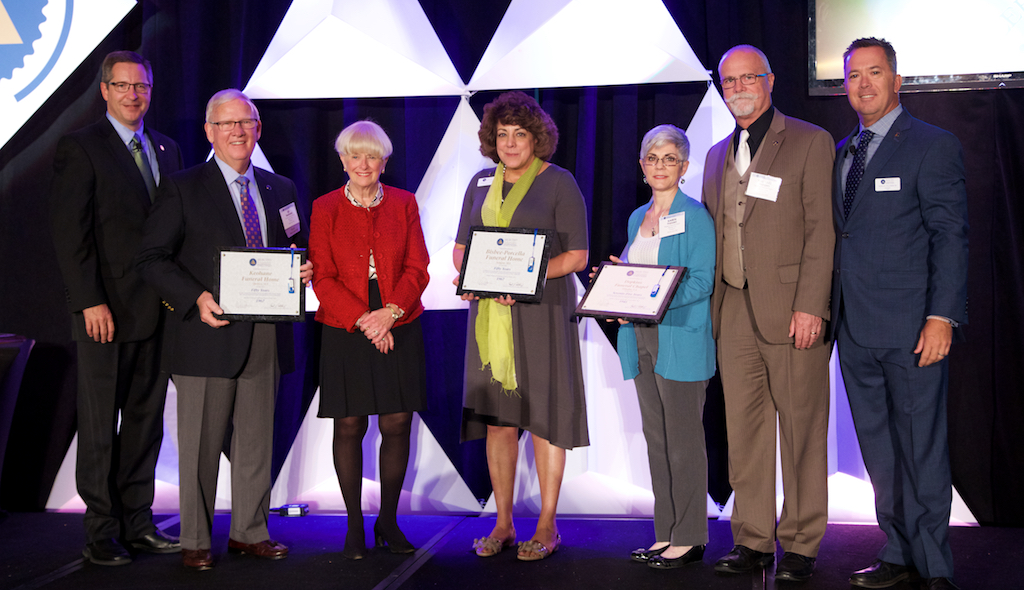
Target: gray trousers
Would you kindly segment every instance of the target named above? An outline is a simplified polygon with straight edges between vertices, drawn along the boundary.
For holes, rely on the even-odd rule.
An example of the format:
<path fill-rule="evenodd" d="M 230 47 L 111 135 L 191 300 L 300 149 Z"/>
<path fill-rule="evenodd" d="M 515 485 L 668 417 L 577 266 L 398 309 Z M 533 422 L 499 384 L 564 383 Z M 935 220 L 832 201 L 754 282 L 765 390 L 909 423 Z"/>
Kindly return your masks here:
<path fill-rule="evenodd" d="M 210 548 L 220 455 L 228 425 L 233 424 L 230 452 L 232 505 L 230 539 L 252 545 L 269 539 L 267 524 L 270 497 L 274 410 L 277 383 L 280 373 L 278 368 L 275 325 L 256 323 L 249 356 L 241 375 L 234 379 L 172 375 L 177 391 L 179 458 L 180 512 L 181 517 L 180 536 L 182 548 L 192 550 Z"/>
<path fill-rule="evenodd" d="M 636 324 L 635 329 L 639 355 L 639 373 L 634 380 L 640 406 L 643 430 L 647 444 L 654 496 L 654 522 L 657 542 L 667 542 L 675 546 L 705 545 L 708 541 L 707 516 L 707 457 L 702 419 L 707 381 L 683 382 L 666 379 L 654 372 L 658 351 L 658 326 Z"/>

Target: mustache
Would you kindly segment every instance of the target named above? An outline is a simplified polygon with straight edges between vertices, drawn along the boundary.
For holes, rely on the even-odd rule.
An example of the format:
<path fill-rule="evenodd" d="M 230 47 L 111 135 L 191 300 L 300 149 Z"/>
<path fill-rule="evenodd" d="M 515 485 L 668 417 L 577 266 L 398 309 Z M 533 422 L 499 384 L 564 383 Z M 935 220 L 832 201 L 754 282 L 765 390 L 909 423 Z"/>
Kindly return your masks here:
<path fill-rule="evenodd" d="M 734 94 L 726 100 L 727 104 L 731 105 L 740 100 L 754 100 L 758 97 L 755 94 L 747 92 L 740 92 Z"/>

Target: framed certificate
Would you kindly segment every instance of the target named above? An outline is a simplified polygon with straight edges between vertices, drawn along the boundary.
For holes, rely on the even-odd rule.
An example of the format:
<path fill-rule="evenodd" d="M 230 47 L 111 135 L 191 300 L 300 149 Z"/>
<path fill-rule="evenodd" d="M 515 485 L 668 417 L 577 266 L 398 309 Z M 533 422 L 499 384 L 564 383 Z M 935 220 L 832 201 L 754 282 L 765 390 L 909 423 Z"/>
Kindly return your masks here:
<path fill-rule="evenodd" d="M 508 295 L 517 301 L 538 302 L 542 299 L 550 251 L 550 244 L 555 235 L 554 230 L 471 226 L 457 288 L 457 294 L 470 293 L 482 298 L 492 298 Z"/>
<path fill-rule="evenodd" d="M 217 319 L 262 322 L 287 321 L 305 321 L 305 289 L 300 280 L 300 269 L 306 258 L 306 250 L 280 248 L 264 249 L 232 248 L 222 250 L 218 258 L 219 285 L 214 295 L 224 312 Z"/>
<path fill-rule="evenodd" d="M 686 267 L 645 265 L 621 263 L 617 264 L 605 261 L 601 263 L 589 288 L 576 309 L 576 315 L 599 318 L 620 318 L 639 323 L 661 323 L 669 304 L 686 272 Z"/>

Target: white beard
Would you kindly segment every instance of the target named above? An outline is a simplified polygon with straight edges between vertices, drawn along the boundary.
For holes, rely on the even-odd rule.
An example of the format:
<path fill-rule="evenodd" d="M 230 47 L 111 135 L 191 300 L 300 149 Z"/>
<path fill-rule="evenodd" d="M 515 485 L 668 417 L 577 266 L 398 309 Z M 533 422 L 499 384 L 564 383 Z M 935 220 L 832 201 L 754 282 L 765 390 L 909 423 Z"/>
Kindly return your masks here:
<path fill-rule="evenodd" d="M 737 117 L 746 117 L 750 115 L 754 112 L 754 101 L 758 96 L 751 93 L 741 92 L 732 95 L 726 102 L 731 112 Z M 742 100 L 745 101 L 742 105 L 737 102 Z"/>

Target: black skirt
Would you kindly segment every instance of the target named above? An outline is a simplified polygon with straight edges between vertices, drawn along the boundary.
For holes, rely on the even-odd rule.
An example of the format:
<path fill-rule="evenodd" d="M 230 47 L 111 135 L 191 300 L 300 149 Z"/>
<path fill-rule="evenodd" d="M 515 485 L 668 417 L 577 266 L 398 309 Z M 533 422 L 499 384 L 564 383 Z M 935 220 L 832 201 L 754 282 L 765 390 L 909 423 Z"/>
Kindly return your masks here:
<path fill-rule="evenodd" d="M 425 358 L 423 336 L 420 322 L 418 318 L 408 324 L 391 328 L 395 343 L 394 349 L 384 355 L 358 330 L 353 333 L 326 325 L 322 326 L 320 369 L 320 408 L 317 416 L 335 418 L 424 410 L 426 406 L 425 381 Z M 374 310 L 383 307 L 377 283 L 374 279 L 369 286 L 370 308 Z"/>

